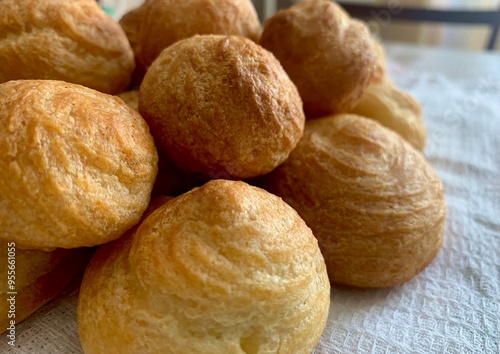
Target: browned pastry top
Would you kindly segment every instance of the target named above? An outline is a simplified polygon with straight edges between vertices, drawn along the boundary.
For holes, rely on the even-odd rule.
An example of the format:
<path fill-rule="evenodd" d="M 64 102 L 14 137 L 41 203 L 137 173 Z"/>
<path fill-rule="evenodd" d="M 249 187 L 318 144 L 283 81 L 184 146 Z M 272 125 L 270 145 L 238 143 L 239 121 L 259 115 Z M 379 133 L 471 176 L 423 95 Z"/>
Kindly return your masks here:
<path fill-rule="evenodd" d="M 273 55 L 253 42 L 243 37 L 206 35 L 193 37 L 178 42 L 165 50 L 150 68 L 141 86 L 139 100 L 139 110 L 149 124 L 160 146 L 173 161 L 184 171 L 207 178 L 247 178 L 268 172 L 285 160 L 300 138 L 305 120 L 301 101 L 296 88 Z"/>

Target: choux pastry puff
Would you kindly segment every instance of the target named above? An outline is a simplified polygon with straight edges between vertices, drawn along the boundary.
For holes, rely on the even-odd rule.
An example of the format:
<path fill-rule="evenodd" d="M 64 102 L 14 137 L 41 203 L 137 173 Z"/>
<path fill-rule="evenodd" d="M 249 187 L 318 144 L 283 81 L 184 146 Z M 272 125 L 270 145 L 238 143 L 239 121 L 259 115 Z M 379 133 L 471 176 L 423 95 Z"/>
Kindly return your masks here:
<path fill-rule="evenodd" d="M 374 41 L 366 25 L 359 21 L 353 20 L 337 3 L 327 0 L 305 0 L 287 9 L 279 11 L 266 22 L 260 41 L 261 45 L 275 55 L 297 87 L 303 101 L 307 118 L 316 118 L 331 114 L 346 112 L 354 105 L 374 78 L 375 72 L 379 70 L 379 60 Z"/>
<path fill-rule="evenodd" d="M 121 99 L 81 86 L 60 81 L 42 80 L 18 80 L 0 84 L 0 172 L 0 241 L 15 242 L 19 248 L 55 249 L 97 245 L 117 238 L 138 222 L 143 212 L 147 208 L 157 171 L 157 152 L 147 124 L 138 113 L 127 106 Z"/>
<path fill-rule="evenodd" d="M 128 85 L 134 68 L 134 56 L 126 36 L 121 27 L 102 11 L 95 0 L 1 0 L 0 5 L 0 83 L 21 79 L 46 79 L 59 80 L 83 85 L 105 93 L 117 93 L 124 90 Z"/>
<path fill-rule="evenodd" d="M 442 182 L 422 154 L 396 134 L 373 120 L 353 115 L 340 115 L 309 121 L 303 137 L 289 159 L 261 181 L 269 191 L 281 197 L 295 209 L 313 231 L 323 252 L 332 284 L 369 288 L 394 286 L 408 281 L 425 268 L 435 257 L 442 244 L 446 211 Z"/>
<path fill-rule="evenodd" d="M 150 126 L 159 148 L 181 169 L 187 173 L 206 179 L 242 179 L 254 177 L 269 172 L 285 160 L 296 145 L 302 135 L 305 119 L 298 91 L 274 56 L 263 48 L 246 38 L 234 36 L 204 35 L 182 40 L 164 50 L 147 72 L 139 92 L 139 111 Z"/>
<path fill-rule="evenodd" d="M 215 354 L 282 353 L 310 354 L 325 328 L 330 302 L 330 287 L 323 258 L 313 234 L 296 212 L 279 198 L 263 190 L 239 181 L 213 180 L 160 206 L 136 228 L 122 238 L 99 248 L 86 271 L 82 285 L 78 307 L 78 322 L 81 341 L 86 354 L 99 354 L 156 353 L 160 354 L 195 353 Z"/>

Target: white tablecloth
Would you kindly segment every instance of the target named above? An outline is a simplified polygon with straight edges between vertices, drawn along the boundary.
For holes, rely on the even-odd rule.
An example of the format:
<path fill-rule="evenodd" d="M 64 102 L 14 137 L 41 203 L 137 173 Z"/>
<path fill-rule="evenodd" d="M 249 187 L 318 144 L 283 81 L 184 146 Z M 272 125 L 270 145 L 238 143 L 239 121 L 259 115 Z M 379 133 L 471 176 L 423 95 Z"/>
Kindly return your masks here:
<path fill-rule="evenodd" d="M 410 282 L 395 288 L 364 291 L 358 290 L 332 289 L 331 308 L 327 327 L 314 354 L 350 353 L 500 353 L 500 55 L 460 52 L 392 45 L 388 49 L 391 76 L 404 89 L 411 92 L 422 102 L 428 131 L 428 143 L 426 155 L 444 181 L 448 210 L 444 244 L 437 257 L 427 269 Z M 17 348 L 8 347 L 5 338 L 0 342 L 0 353 L 24 353 L 35 354 L 81 353 L 76 324 L 76 307 L 77 293 L 73 293 L 53 302 L 17 327 Z"/>

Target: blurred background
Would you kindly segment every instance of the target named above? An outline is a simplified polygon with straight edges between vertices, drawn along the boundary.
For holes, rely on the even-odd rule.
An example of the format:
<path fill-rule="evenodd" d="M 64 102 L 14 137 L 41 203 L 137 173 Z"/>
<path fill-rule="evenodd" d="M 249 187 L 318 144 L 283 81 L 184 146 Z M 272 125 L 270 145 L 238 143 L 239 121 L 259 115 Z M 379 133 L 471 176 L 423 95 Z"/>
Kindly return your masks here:
<path fill-rule="evenodd" d="M 367 21 L 371 31 L 383 41 L 394 41 L 422 45 L 478 51 L 489 50 L 500 51 L 500 41 L 497 34 L 500 22 L 500 0 L 346 0 L 337 2 L 343 5 L 354 17 L 358 17 Z M 114 18 L 119 19 L 126 12 L 141 5 L 145 0 L 99 0 L 101 6 Z M 262 21 L 272 15 L 277 9 L 290 6 L 298 0 L 253 0 Z"/>

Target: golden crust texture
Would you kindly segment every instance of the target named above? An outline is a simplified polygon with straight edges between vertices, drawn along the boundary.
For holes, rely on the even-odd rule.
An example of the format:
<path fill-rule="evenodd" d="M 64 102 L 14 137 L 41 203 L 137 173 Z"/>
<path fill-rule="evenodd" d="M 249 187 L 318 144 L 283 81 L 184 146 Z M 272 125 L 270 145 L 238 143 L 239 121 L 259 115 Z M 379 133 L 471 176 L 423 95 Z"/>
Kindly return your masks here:
<path fill-rule="evenodd" d="M 329 309 L 330 291 L 325 265 L 316 240 L 309 229 L 295 211 L 277 197 L 243 182 L 216 180 L 172 200 L 155 211 L 131 234 L 99 249 L 86 271 L 82 285 L 78 307 L 78 321 L 81 340 L 86 354 L 101 353 L 158 353 L 167 354 L 182 353 L 231 354 L 265 353 L 311 353 L 325 327 Z"/>
<path fill-rule="evenodd" d="M 255 8 L 250 0 L 150 0 L 141 7 L 124 16 L 120 22 L 128 36 L 139 63 L 147 69 L 164 49 L 178 41 L 196 35 L 208 34 L 229 35 L 236 35 L 246 37 L 256 42 L 260 34 L 261 28 Z"/>
<path fill-rule="evenodd" d="M 179 42 L 164 50 L 149 70 L 141 86 L 139 97 L 139 110 L 150 126 L 159 146 L 174 163 L 185 172 L 207 179 L 223 178 L 245 179 L 269 172 L 286 159 L 301 137 L 305 120 L 302 108 L 302 103 L 296 88 L 273 55 L 253 42 L 243 37 L 206 35 L 193 37 Z"/>
<path fill-rule="evenodd" d="M 14 318 L 9 316 L 10 304 L 7 300 L 11 295 L 7 292 L 17 291 L 15 297 L 15 322 L 18 323 L 22 321 L 38 309 L 58 295 L 61 291 L 77 273 L 83 271 L 89 260 L 92 253 L 91 249 L 81 248 L 69 250 L 59 249 L 49 252 L 38 250 L 24 250 L 13 247 L 11 243 L 1 241 L 0 248 L 3 256 L 0 265 L 0 276 L 4 279 L 1 283 L 0 294 L 4 300 L 0 303 L 0 328 L 3 333 L 10 325 L 10 320 Z M 7 279 L 13 275 L 14 282 L 13 289 L 8 288 Z M 8 268 L 12 265 L 15 269 L 14 273 Z M 10 252 L 12 257 L 8 258 Z"/>
<path fill-rule="evenodd" d="M 372 38 L 366 26 L 359 21 L 351 20 L 347 13 L 334 2 L 323 0 L 308 0 L 278 12 L 266 22 L 260 43 L 265 48 L 273 52 L 297 87 L 303 100 L 305 113 L 308 118 L 315 118 L 334 113 L 346 112 L 354 105 L 373 78 L 377 58 Z"/>
<path fill-rule="evenodd" d="M 299 212 L 319 241 L 332 283 L 358 287 L 388 287 L 406 282 L 425 268 L 436 255 L 442 243 L 446 210 L 442 183 L 437 175 L 421 154 L 397 135 L 372 120 L 353 115 L 342 115 L 307 122 L 303 138 L 288 160 L 265 178 L 264 184 L 268 190 L 280 196 Z"/>
<path fill-rule="evenodd" d="M 0 4 L 0 83 L 20 79 L 55 79 L 80 84 L 107 93 L 115 93 L 124 90 L 128 85 L 134 66 L 134 56 L 125 34 L 119 25 L 101 11 L 95 0 L 2 0 Z"/>
<path fill-rule="evenodd" d="M 409 94 L 402 91 L 390 82 L 385 81 L 380 83 L 372 85 L 367 89 L 362 97 L 351 111 L 352 113 L 371 118 L 377 121 L 388 128 L 396 132 L 418 150 L 423 151 L 426 143 L 426 130 L 424 121 L 422 115 L 422 109 L 418 101 Z"/>
<path fill-rule="evenodd" d="M 119 99 L 78 85 L 48 80 L 18 80 L 0 85 L 0 178 L 0 240 L 15 241 L 20 248 L 72 248 L 100 244 L 117 238 L 137 222 L 148 204 L 157 170 L 157 153 L 147 125 L 138 112 L 131 109 Z"/>

